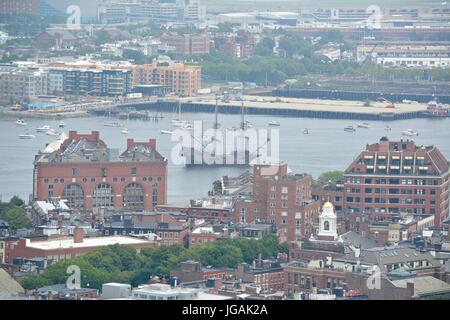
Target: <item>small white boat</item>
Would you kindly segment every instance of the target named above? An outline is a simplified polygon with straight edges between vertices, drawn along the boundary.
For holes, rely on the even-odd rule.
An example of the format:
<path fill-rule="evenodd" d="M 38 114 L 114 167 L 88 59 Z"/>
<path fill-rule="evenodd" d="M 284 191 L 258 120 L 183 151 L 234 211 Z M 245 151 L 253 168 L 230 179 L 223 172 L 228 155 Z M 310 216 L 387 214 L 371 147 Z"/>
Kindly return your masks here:
<path fill-rule="evenodd" d="M 163 134 L 171 134 L 169 135 L 173 134 L 173 131 L 167 130 L 161 130 L 160 133 Z"/>
<path fill-rule="evenodd" d="M 359 128 L 369 128 L 371 127 L 369 123 L 363 122 L 365 123 L 360 123 L 356 126 Z"/>
<path fill-rule="evenodd" d="M 348 126 L 344 128 L 344 131 L 350 132 L 354 132 L 357 130 L 352 126 Z"/>
<path fill-rule="evenodd" d="M 61 135 L 61 133 L 53 129 L 49 129 L 51 130 L 46 131 L 46 135 L 53 136 L 57 136 Z"/>
<path fill-rule="evenodd" d="M 51 129 L 50 126 L 46 125 L 43 126 L 36 129 L 37 132 L 46 132 L 50 130 Z"/>
<path fill-rule="evenodd" d="M 60 129 L 61 128 L 65 127 L 65 124 L 62 120 L 59 124 Z"/>
<path fill-rule="evenodd" d="M 303 130 L 303 134 L 309 134 L 309 130 L 307 128 Z"/>
<path fill-rule="evenodd" d="M 113 121 L 114 122 L 107 122 L 103 124 L 104 126 L 109 127 L 123 127 L 123 125 L 121 123 Z"/>
<path fill-rule="evenodd" d="M 411 129 L 407 129 L 407 130 L 401 132 L 402 135 L 405 136 L 417 136 L 419 135 L 418 132 L 415 131 Z"/>
<path fill-rule="evenodd" d="M 35 137 L 34 135 L 26 133 L 27 134 L 23 134 L 19 135 L 19 138 L 22 139 L 34 139 Z"/>
<path fill-rule="evenodd" d="M 121 133 L 124 134 L 128 134 L 129 132 L 127 128 L 123 128 L 125 129 L 121 130 Z"/>
<path fill-rule="evenodd" d="M 27 124 L 24 120 L 20 119 L 19 118 L 16 122 L 16 124 L 22 126 L 26 126 Z"/>
<path fill-rule="evenodd" d="M 279 126 L 281 125 L 277 122 L 275 121 L 271 121 L 267 124 L 270 126 Z"/>
<path fill-rule="evenodd" d="M 172 126 L 175 127 L 185 127 L 190 125 L 191 124 L 187 121 L 177 120 L 172 120 Z"/>
<path fill-rule="evenodd" d="M 384 130 L 387 131 L 391 131 L 392 130 L 390 126 L 386 126 Z"/>

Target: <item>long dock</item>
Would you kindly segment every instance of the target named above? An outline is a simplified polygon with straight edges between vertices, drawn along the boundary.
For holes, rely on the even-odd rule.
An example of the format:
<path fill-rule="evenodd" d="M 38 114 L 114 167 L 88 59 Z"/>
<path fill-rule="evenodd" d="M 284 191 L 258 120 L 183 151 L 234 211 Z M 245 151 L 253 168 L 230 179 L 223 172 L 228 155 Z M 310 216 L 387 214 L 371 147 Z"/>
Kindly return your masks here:
<path fill-rule="evenodd" d="M 241 106 L 244 106 L 246 114 L 312 118 L 333 119 L 368 120 L 374 121 L 379 120 L 398 120 L 420 118 L 425 118 L 423 111 L 428 107 L 424 104 L 395 104 L 395 108 L 386 108 L 386 102 L 371 102 L 370 106 L 364 106 L 364 102 L 358 101 L 344 101 L 309 99 L 288 99 L 276 97 L 244 96 L 242 100 L 222 101 L 218 101 L 219 113 L 238 114 L 241 112 Z M 118 105 L 119 110 L 126 108 L 134 108 L 137 110 L 152 110 L 160 112 L 174 112 L 178 107 L 178 99 L 160 99 L 152 102 L 138 102 L 134 104 Z M 180 99 L 183 112 L 205 112 L 210 113 L 214 112 L 216 102 L 214 97 L 192 97 Z"/>

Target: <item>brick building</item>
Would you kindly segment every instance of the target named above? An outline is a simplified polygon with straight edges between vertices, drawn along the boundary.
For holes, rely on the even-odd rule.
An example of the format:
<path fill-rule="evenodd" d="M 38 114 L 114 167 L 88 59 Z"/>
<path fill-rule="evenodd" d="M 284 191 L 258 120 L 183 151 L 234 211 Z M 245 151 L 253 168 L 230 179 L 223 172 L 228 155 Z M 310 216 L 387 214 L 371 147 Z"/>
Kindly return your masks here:
<path fill-rule="evenodd" d="M 151 139 L 147 142 L 136 142 L 132 139 L 127 140 L 127 149 L 120 155 L 115 155 L 114 150 L 108 148 L 106 144 L 101 140 L 99 132 L 94 131 L 90 134 L 79 134 L 75 131 L 71 131 L 68 138 L 50 146 L 35 156 L 33 182 L 33 200 L 65 199 L 71 208 L 81 210 L 97 210 L 101 208 L 109 208 L 142 211 L 150 211 L 158 205 L 167 203 L 167 160 L 156 149 L 156 140 Z"/>
<path fill-rule="evenodd" d="M 184 96 L 190 96 L 195 95 L 200 88 L 201 84 L 201 67 L 197 66 L 187 65 L 183 63 L 170 63 L 168 62 L 160 63 L 155 62 L 151 64 L 139 65 L 132 66 L 133 85 L 143 85 L 154 84 L 166 86 L 171 89 L 171 91 Z"/>
<path fill-rule="evenodd" d="M 210 50 L 210 36 L 205 32 L 201 33 L 180 35 L 172 33 L 171 34 L 167 34 L 161 37 L 161 42 L 173 47 L 175 47 L 175 51 L 177 55 L 181 56 L 186 55 L 198 55 L 209 54 Z"/>
<path fill-rule="evenodd" d="M 320 211 L 320 202 L 313 201 L 311 193 L 312 176 L 304 174 L 289 174 L 287 164 L 282 164 L 278 166 L 254 166 L 253 177 L 253 189 L 251 199 L 238 198 L 235 203 L 234 208 L 234 223 L 250 223 L 256 221 L 261 221 L 273 223 L 276 227 L 280 241 L 292 241 L 307 237 L 313 233 L 313 223 L 319 215 Z M 265 173 L 270 171 L 270 175 Z"/>
<path fill-rule="evenodd" d="M 383 137 L 378 143 L 367 145 L 365 150 L 361 152 L 345 171 L 344 176 L 344 195 L 343 210 L 347 212 L 354 212 L 373 213 L 371 218 L 382 220 L 387 217 L 395 215 L 410 214 L 417 216 L 434 216 L 434 223 L 438 228 L 449 215 L 449 190 L 450 166 L 448 161 L 436 146 L 418 146 L 411 140 L 391 141 Z"/>
<path fill-rule="evenodd" d="M 176 277 L 179 283 L 191 282 L 198 281 L 206 280 L 210 278 L 225 279 L 228 275 L 228 270 L 225 268 L 219 268 L 203 267 L 200 262 L 196 261 L 188 260 L 180 263 L 180 267 L 172 270 L 170 273 L 171 277 Z"/>
<path fill-rule="evenodd" d="M 284 288 L 284 282 L 285 284 L 283 266 L 276 260 L 268 260 L 256 259 L 251 266 L 250 264 L 244 263 L 239 264 L 235 273 L 235 277 L 241 280 L 245 283 L 251 283 L 264 292 L 269 292 L 282 291 Z"/>

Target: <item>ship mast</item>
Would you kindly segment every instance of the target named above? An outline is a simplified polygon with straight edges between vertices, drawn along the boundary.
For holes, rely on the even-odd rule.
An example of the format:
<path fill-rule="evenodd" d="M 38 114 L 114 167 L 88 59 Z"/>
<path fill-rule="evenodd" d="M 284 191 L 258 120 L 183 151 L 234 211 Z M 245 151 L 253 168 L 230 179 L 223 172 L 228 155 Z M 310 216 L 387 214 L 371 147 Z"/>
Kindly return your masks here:
<path fill-rule="evenodd" d="M 241 130 L 245 130 L 245 126 L 244 113 L 244 102 L 242 102 L 241 105 L 241 119 L 240 128 Z"/>

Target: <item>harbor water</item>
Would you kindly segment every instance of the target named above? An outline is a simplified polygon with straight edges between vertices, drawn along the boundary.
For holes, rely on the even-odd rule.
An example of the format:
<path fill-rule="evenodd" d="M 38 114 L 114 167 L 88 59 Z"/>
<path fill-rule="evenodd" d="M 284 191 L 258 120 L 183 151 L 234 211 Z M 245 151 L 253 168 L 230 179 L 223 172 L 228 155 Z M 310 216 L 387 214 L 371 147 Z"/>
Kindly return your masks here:
<path fill-rule="evenodd" d="M 113 119 L 119 121 L 129 130 L 128 134 L 122 134 L 123 128 L 103 126 L 109 119 L 102 117 L 79 118 L 65 119 L 65 128 L 58 128 L 59 120 L 27 119 L 27 126 L 19 126 L 15 123 L 17 119 L 0 119 L 0 194 L 4 202 L 15 194 L 27 200 L 32 192 L 32 176 L 34 155 L 56 137 L 36 132 L 36 128 L 48 125 L 55 130 L 63 131 L 67 134 L 69 130 L 76 130 L 81 133 L 88 133 L 94 130 L 100 131 L 100 135 L 110 148 L 117 148 L 122 152 L 126 146 L 126 139 L 132 138 L 138 141 L 146 141 L 151 138 L 157 139 L 157 149 L 161 154 L 169 159 L 168 202 L 174 204 L 186 203 L 191 199 L 206 196 L 214 180 L 220 179 L 224 175 L 235 176 L 243 172 L 243 167 L 201 167 L 187 168 L 173 163 L 170 158 L 171 152 L 177 141 L 172 141 L 170 135 L 160 133 L 160 130 L 175 130 L 171 126 L 171 120 L 178 115 L 172 113 L 164 113 L 164 118 L 158 121 L 123 120 Z M 381 137 L 386 136 L 391 140 L 412 139 L 420 145 L 436 145 L 449 160 L 450 158 L 450 119 L 418 119 L 395 121 L 372 121 L 369 128 L 357 128 L 357 122 L 350 120 L 336 120 L 256 116 L 245 117 L 255 129 L 279 130 L 279 157 L 281 161 L 288 163 L 291 170 L 298 173 L 308 173 L 316 177 L 328 170 L 344 170 L 367 144 L 378 142 Z M 215 114 L 182 113 L 183 120 L 203 120 L 205 129 L 212 127 Z M 220 129 L 239 127 L 240 115 L 219 114 Z M 413 137 L 403 137 L 400 132 L 408 129 L 416 130 L 420 135 Z M 36 138 L 27 140 L 19 139 L 19 135 L 26 133 L 33 134 Z M 351 124 L 356 128 L 356 132 L 348 132 L 343 129 Z M 281 125 L 274 127 L 268 126 L 268 122 L 276 122 Z M 390 127 L 392 131 L 385 131 L 386 126 Z M 309 134 L 303 133 L 307 127 Z"/>

